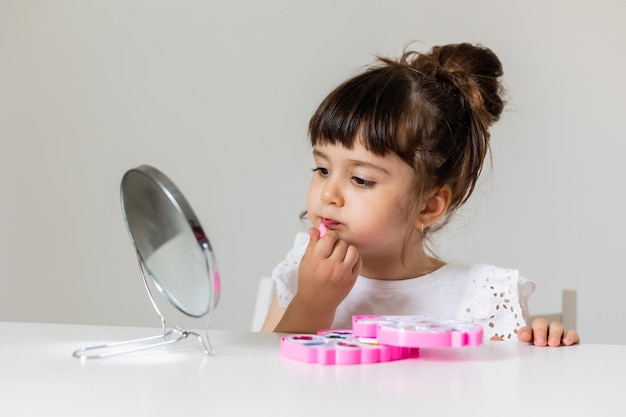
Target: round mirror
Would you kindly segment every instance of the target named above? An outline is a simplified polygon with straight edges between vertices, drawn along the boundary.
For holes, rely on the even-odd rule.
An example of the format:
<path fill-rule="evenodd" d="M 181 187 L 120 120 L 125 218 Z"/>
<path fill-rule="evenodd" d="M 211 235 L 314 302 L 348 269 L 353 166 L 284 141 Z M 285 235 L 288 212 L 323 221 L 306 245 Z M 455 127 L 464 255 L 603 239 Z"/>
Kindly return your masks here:
<path fill-rule="evenodd" d="M 211 312 L 218 302 L 220 291 L 220 281 L 214 254 L 209 241 L 192 209 L 182 194 L 170 179 L 158 170 L 150 166 L 143 165 L 125 172 L 121 184 L 121 198 L 123 215 L 129 233 L 143 268 L 158 290 L 180 311 L 192 317 L 200 317 Z"/>
<path fill-rule="evenodd" d="M 155 336 L 127 341 L 82 348 L 75 351 L 72 356 L 82 359 L 107 357 L 175 343 L 192 335 L 197 336 L 207 354 L 212 354 L 212 349 L 208 336 L 208 327 L 211 315 L 219 300 L 220 290 L 220 280 L 213 250 L 205 233 L 187 201 L 172 181 L 157 169 L 147 165 L 143 165 L 126 172 L 122 179 L 120 190 L 123 216 L 132 242 L 135 247 L 143 281 L 153 306 L 161 320 L 163 334 Z M 177 327 L 167 331 L 165 320 L 152 296 L 149 281 L 181 312 L 196 318 L 206 316 L 203 335 Z"/>

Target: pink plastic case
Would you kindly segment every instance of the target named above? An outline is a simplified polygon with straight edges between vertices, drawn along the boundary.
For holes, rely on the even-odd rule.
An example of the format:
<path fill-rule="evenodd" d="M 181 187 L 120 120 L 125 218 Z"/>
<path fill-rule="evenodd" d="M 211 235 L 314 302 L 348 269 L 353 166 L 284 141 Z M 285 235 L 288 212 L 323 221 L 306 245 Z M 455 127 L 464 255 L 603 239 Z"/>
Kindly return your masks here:
<path fill-rule="evenodd" d="M 336 329 L 320 330 L 317 335 L 305 334 L 282 336 L 281 341 L 281 352 L 285 357 L 309 363 L 328 364 L 356 364 L 383 362 L 419 357 L 419 348 L 446 347 L 458 348 L 468 346 L 477 346 L 482 343 L 483 335 L 482 327 L 473 323 L 459 320 L 440 319 L 423 316 L 398 316 L 361 315 L 353 317 L 353 330 Z"/>
<path fill-rule="evenodd" d="M 330 365 L 335 364 L 356 364 L 383 362 L 418 357 L 418 349 L 384 345 L 378 343 L 375 339 L 367 338 L 357 338 L 348 330 L 324 330 L 315 335 L 294 335 L 284 336 L 281 341 L 281 350 L 283 355 L 288 358 L 306 362 Z"/>
<path fill-rule="evenodd" d="M 456 348 L 468 346 L 479 346 L 483 339 L 483 330 L 481 326 L 468 321 L 435 318 L 426 316 L 387 316 L 359 315 L 353 317 L 353 331 L 355 335 L 362 337 L 372 337 L 382 344 L 395 346 L 424 348 L 443 347 L 452 347 Z"/>

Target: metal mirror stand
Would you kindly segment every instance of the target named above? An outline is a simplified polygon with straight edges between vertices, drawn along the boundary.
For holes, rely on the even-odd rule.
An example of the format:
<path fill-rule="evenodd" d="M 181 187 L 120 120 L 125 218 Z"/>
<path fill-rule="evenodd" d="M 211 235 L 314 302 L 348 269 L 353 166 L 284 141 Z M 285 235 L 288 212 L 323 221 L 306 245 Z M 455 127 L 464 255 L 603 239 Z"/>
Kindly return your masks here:
<path fill-rule="evenodd" d="M 101 358 L 135 352 L 176 343 L 191 336 L 197 337 L 207 355 L 213 354 L 213 350 L 208 335 L 208 328 L 214 307 L 214 299 L 213 294 L 211 294 L 209 310 L 205 317 L 205 323 L 202 333 L 198 333 L 176 326 L 168 331 L 165 318 L 161 312 L 155 301 L 146 276 L 148 274 L 145 264 L 137 250 L 137 257 L 141 273 L 143 283 L 151 303 L 161 322 L 162 330 L 162 334 L 138 339 L 89 347 L 81 348 L 73 352 L 73 356 L 80 359 Z M 205 253 L 208 263 L 211 259 L 209 249 L 205 247 Z M 210 264 L 209 270 L 214 271 Z"/>

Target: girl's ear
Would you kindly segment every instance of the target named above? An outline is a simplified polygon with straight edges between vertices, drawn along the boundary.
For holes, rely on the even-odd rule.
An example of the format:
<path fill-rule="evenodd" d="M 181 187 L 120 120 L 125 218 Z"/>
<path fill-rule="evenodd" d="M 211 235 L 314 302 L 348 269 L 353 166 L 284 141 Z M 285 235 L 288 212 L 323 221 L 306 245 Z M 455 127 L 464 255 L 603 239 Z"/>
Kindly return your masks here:
<path fill-rule="evenodd" d="M 437 189 L 432 190 L 429 194 L 430 194 L 425 203 L 424 207 L 420 213 L 415 226 L 423 233 L 424 229 L 435 223 L 445 215 L 448 209 L 451 199 L 451 189 L 447 184 Z"/>

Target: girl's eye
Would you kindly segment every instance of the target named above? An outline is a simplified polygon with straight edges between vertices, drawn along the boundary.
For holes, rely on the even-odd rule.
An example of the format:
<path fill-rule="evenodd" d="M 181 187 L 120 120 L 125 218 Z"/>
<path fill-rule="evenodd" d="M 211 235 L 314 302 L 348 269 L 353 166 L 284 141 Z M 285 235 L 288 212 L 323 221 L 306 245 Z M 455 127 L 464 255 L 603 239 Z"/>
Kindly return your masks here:
<path fill-rule="evenodd" d="M 322 176 L 327 176 L 329 172 L 329 170 L 325 168 L 319 167 L 316 168 L 312 170 L 314 173 L 317 172 Z"/>
<path fill-rule="evenodd" d="M 359 187 L 364 188 L 372 188 L 375 184 L 375 182 L 363 179 L 364 178 L 356 177 L 352 177 L 352 181 Z"/>

